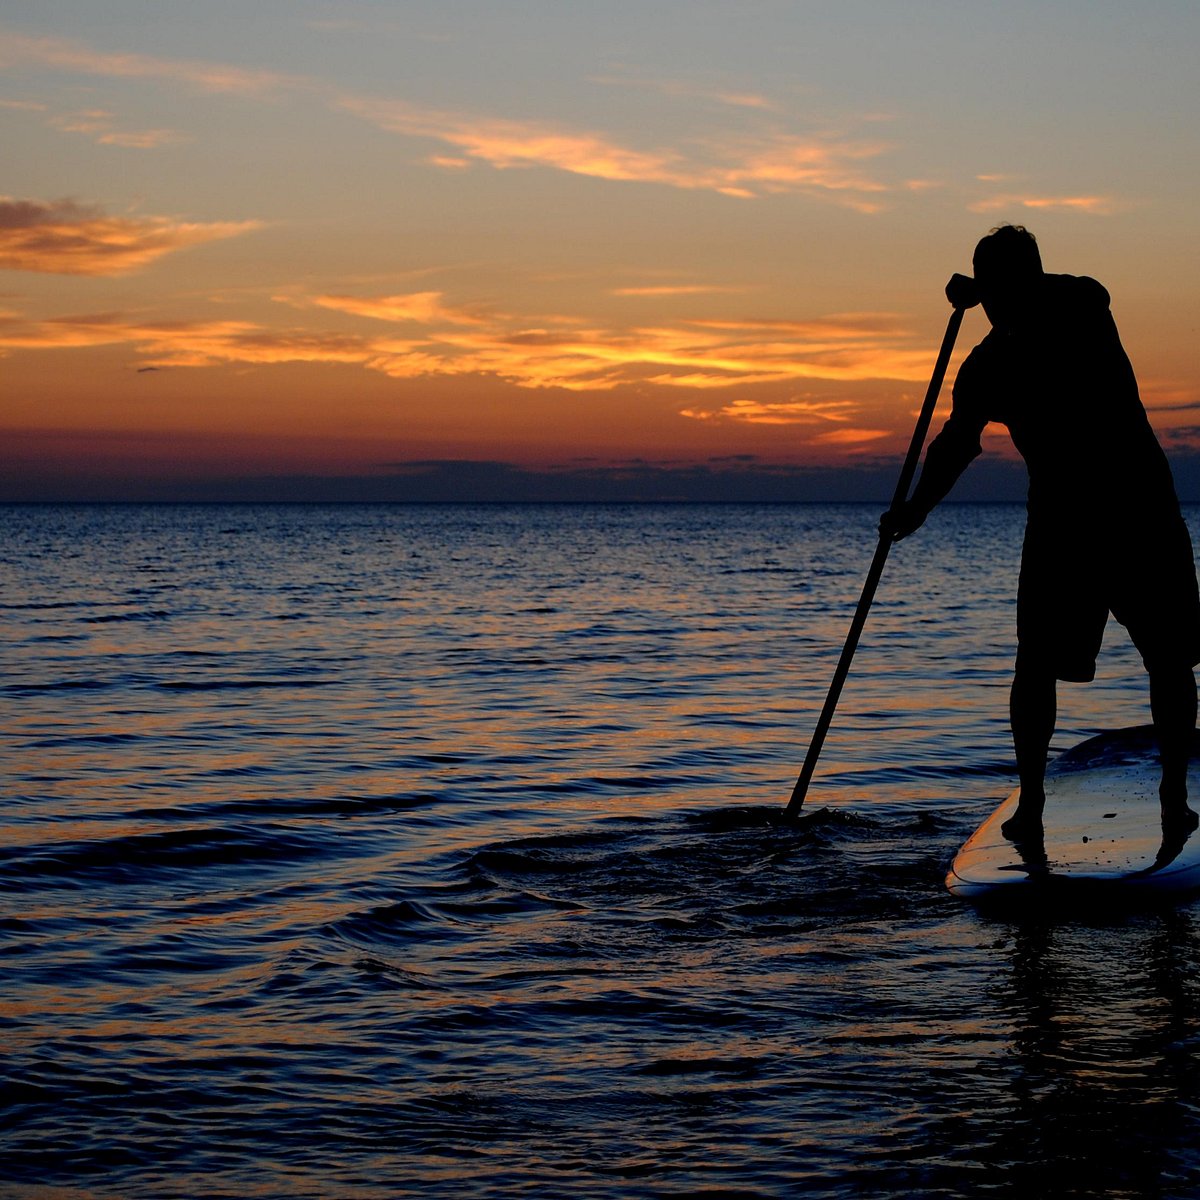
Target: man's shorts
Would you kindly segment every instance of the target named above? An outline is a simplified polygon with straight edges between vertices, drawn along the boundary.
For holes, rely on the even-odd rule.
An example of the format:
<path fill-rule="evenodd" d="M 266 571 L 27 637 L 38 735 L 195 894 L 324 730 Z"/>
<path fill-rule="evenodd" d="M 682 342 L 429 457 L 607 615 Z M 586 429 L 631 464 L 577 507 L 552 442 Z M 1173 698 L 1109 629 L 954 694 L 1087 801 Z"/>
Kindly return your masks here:
<path fill-rule="evenodd" d="M 1095 522 L 1100 534 L 1066 530 L 1063 524 L 1030 521 L 1025 536 L 1018 594 L 1018 655 L 1024 662 L 1047 666 L 1059 680 L 1091 682 L 1109 612 L 1124 625 L 1149 670 L 1161 665 L 1194 665 L 1200 662 L 1200 599 L 1189 532 L 1181 516 L 1162 521 L 1118 530 L 1101 520 Z"/>

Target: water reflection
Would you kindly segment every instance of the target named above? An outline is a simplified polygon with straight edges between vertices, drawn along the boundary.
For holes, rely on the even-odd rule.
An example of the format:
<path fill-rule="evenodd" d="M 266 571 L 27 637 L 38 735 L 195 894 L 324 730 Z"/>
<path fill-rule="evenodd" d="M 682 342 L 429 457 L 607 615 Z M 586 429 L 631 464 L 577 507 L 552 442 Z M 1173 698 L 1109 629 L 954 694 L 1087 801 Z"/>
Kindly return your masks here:
<path fill-rule="evenodd" d="M 1200 1182 L 1200 1156 L 1192 1145 L 1199 1081 L 1195 1057 L 1198 1009 L 1194 974 L 1200 951 L 1194 915 L 1187 911 L 1171 911 L 1128 918 L 1058 921 L 1049 916 L 1030 916 L 1015 925 L 1008 957 L 1009 972 L 998 1005 L 1012 1023 L 1013 1068 L 1003 1132 L 988 1157 L 1010 1170 L 1015 1193 L 1028 1195 L 1153 1197 L 1184 1194 L 1179 1188 Z"/>

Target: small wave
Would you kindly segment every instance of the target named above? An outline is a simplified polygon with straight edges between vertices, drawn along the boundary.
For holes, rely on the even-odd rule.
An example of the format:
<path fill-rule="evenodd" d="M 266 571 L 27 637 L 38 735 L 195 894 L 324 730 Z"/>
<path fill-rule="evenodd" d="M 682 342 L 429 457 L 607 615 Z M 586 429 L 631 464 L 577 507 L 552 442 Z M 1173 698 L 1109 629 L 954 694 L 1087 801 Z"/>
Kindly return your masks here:
<path fill-rule="evenodd" d="M 104 679 L 61 679 L 32 684 L 18 683 L 0 685 L 0 692 L 18 696 L 33 696 L 60 691 L 98 691 L 129 686 L 131 682 L 143 682 L 139 680 L 133 680 L 128 675 Z"/>
<path fill-rule="evenodd" d="M 637 1069 L 639 1074 L 654 1077 L 690 1076 L 703 1074 L 744 1078 L 755 1078 L 763 1073 L 764 1059 L 751 1056 L 730 1057 L 657 1058 Z"/>
<path fill-rule="evenodd" d="M 170 692 L 209 692 L 266 689 L 307 689 L 333 686 L 339 681 L 331 679 L 293 678 L 274 679 L 262 678 L 240 679 L 164 679 L 148 674 L 125 673 L 106 678 L 74 678 L 58 679 L 35 683 L 16 683 L 0 684 L 0 693 L 16 696 L 35 696 L 62 691 L 101 691 L 113 689 L 145 688 Z"/>
<path fill-rule="evenodd" d="M 177 680 L 157 681 L 152 685 L 159 690 L 205 692 L 227 690 L 248 690 L 278 688 L 314 688 L 334 685 L 335 680 L 305 679 L 228 679 L 206 680 Z"/>
<path fill-rule="evenodd" d="M 475 852 L 468 861 L 469 867 L 485 872 L 491 872 L 507 875 L 530 873 L 571 874 L 578 872 L 582 862 L 577 856 L 560 856 L 548 851 L 533 849 L 524 852 L 509 848 L 497 848 Z"/>
<path fill-rule="evenodd" d="M 607 853 L 624 840 L 622 833 L 605 830 L 605 832 L 591 832 L 547 834 L 533 838 L 519 838 L 494 846 L 487 846 L 471 854 L 461 865 L 499 868 L 505 864 L 542 866 L 575 860 L 591 851 Z"/>
<path fill-rule="evenodd" d="M 46 749 L 93 745 L 115 745 L 140 741 L 142 734 L 120 732 L 118 733 L 88 734 L 75 734 L 67 736 L 40 739 L 31 741 L 27 744 L 33 749 Z"/>
<path fill-rule="evenodd" d="M 576 902 L 558 899 L 528 890 L 465 894 L 447 888 L 424 899 L 406 898 L 349 915 L 330 926 L 332 935 L 361 947 L 407 944 L 415 937 L 420 939 L 464 937 L 468 928 L 480 925 L 493 926 L 499 922 L 583 910 L 583 906 Z"/>
<path fill-rule="evenodd" d="M 417 925 L 437 925 L 445 923 L 448 919 L 434 907 L 414 900 L 402 900 L 395 903 L 377 906 L 358 914 L 351 915 L 337 924 L 340 930 L 373 933 L 377 931 L 389 932 Z"/>
<path fill-rule="evenodd" d="M 491 921 L 498 917 L 521 916 L 547 912 L 582 911 L 587 907 L 573 901 L 559 899 L 539 893 L 522 891 L 520 892 L 499 894 L 491 897 L 470 901 L 441 901 L 438 908 L 450 917 L 466 921 Z"/>
<path fill-rule="evenodd" d="M 83 624 L 103 624 L 127 622 L 153 621 L 167 619 L 175 615 L 168 610 L 143 610 L 135 612 L 107 614 L 92 616 L 87 616 L 78 618 Z"/>
<path fill-rule="evenodd" d="M 71 600 L 69 601 L 37 602 L 7 603 L 0 603 L 0 611 L 46 611 L 68 609 L 98 607 L 101 601 Z"/>
<path fill-rule="evenodd" d="M 11 879 L 32 877 L 57 880 L 74 887 L 90 887 L 99 881 L 138 882 L 150 870 L 198 870 L 213 867 L 285 862 L 329 853 L 327 848 L 291 829 L 275 826 L 242 826 L 228 827 L 196 827 L 149 832 L 83 842 L 49 843 L 7 852 L 2 858 L 4 874 Z"/>
<path fill-rule="evenodd" d="M 721 569 L 718 573 L 722 575 L 798 575 L 810 573 L 811 568 L 802 568 L 778 566 L 762 566 L 758 567 L 744 567 L 740 568 L 732 567 Z"/>
<path fill-rule="evenodd" d="M 679 788 L 704 782 L 704 780 L 686 776 L 674 775 L 630 775 L 626 776 L 592 776 L 589 783 L 597 787 L 622 791 L 648 791 Z"/>
<path fill-rule="evenodd" d="M 191 807 L 184 810 L 194 816 L 198 812 L 215 821 L 236 818 L 258 819 L 263 818 L 346 816 L 405 812 L 429 807 L 446 802 L 446 796 L 430 793 L 403 794 L 371 796 L 308 797 L 272 796 L 256 799 L 234 799 Z M 160 808 L 130 811 L 133 819 L 160 818 L 164 815 Z"/>

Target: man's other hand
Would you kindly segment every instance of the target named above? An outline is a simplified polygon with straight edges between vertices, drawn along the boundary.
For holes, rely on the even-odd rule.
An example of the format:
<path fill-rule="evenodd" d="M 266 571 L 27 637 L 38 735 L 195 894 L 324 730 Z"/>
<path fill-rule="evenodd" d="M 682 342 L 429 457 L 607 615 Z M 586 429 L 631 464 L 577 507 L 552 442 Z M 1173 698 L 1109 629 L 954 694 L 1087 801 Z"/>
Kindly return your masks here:
<path fill-rule="evenodd" d="M 898 541 L 906 537 L 920 527 L 924 522 L 926 514 L 918 510 L 909 502 L 905 502 L 890 509 L 879 517 L 879 534 L 893 541 Z"/>

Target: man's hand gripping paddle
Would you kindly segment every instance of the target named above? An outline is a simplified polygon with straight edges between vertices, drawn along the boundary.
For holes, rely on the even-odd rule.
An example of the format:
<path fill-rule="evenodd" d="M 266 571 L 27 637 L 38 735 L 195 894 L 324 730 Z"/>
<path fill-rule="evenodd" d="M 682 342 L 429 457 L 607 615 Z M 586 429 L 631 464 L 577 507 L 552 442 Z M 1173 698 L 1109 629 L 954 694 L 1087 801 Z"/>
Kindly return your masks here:
<path fill-rule="evenodd" d="M 823 708 L 814 731 L 807 755 L 784 814 L 786 818 L 794 819 L 803 805 L 810 782 L 846 678 L 894 537 L 891 531 L 881 530 L 879 542 L 871 565 Z M 892 500 L 893 511 L 904 504 L 907 499 L 964 312 L 979 302 L 975 280 L 956 273 L 946 287 L 946 295 L 953 307 L 923 404 Z"/>

